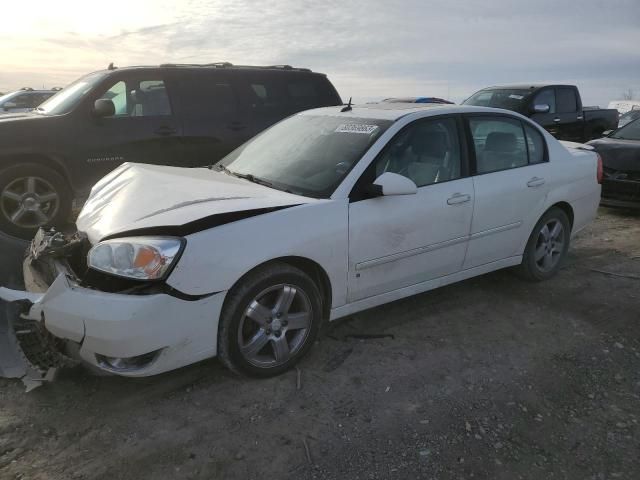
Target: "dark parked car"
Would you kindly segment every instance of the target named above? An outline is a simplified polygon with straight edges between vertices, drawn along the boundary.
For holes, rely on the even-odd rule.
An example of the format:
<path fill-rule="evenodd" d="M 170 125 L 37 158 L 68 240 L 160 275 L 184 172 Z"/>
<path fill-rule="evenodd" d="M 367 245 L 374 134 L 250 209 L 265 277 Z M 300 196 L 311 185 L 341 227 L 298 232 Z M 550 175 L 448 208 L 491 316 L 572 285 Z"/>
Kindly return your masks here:
<path fill-rule="evenodd" d="M 23 89 L 0 96 L 0 115 L 11 113 L 17 113 L 29 111 L 37 107 L 62 89 L 56 88 L 39 90 L 35 90 L 32 88 L 21 88 Z"/>
<path fill-rule="evenodd" d="M 294 113 L 316 107 L 341 105 L 341 100 L 336 90 L 324 74 L 315 73 L 308 69 L 287 66 L 253 67 L 219 63 L 204 65 L 162 65 L 154 67 L 111 68 L 84 76 L 51 98 L 34 112 L 0 116 L 0 231 L 23 237 L 30 237 L 39 226 L 62 224 L 69 216 L 73 198 L 86 198 L 92 184 L 125 161 L 188 167 L 205 166 L 214 163 L 265 128 Z M 157 188 L 171 188 L 168 184 Z"/>
<path fill-rule="evenodd" d="M 480 90 L 462 103 L 468 105 L 487 106 L 515 111 L 529 117 L 542 126 L 558 139 L 582 143 L 602 136 L 603 132 L 616 128 L 618 123 L 618 112 L 614 109 L 600 109 L 596 107 L 583 107 L 580 94 L 576 86 L 570 85 L 513 85 L 511 86 L 495 86 Z"/>
<path fill-rule="evenodd" d="M 640 208 L 640 119 L 637 119 L 610 133 L 605 137 L 589 142 L 602 157 L 604 170 L 602 189 L 602 205 L 614 207 Z"/>

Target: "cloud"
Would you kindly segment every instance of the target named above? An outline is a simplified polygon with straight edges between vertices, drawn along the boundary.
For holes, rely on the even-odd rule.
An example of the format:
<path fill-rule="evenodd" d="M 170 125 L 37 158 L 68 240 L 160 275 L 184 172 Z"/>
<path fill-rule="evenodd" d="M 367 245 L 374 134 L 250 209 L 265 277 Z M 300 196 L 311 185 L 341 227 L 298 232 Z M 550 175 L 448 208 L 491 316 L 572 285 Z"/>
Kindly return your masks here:
<path fill-rule="evenodd" d="M 640 52 L 634 47 L 640 43 L 640 3 L 635 0 L 604 1 L 594 0 L 559 1 L 555 0 L 520 1 L 496 0 L 489 2 L 442 0 L 408 0 L 401 2 L 378 0 L 341 2 L 334 0 L 322 2 L 304 0 L 250 1 L 193 0 L 176 3 L 141 0 L 136 3 L 138 13 L 150 9 L 156 13 L 153 19 L 141 13 L 139 25 L 129 15 L 126 25 L 117 24 L 115 14 L 111 25 L 103 24 L 97 34 L 66 27 L 64 31 L 48 28 L 47 35 L 0 39 L 0 58 L 12 58 L 0 71 L 0 89 L 26 84 L 32 78 L 44 79 L 50 74 L 67 82 L 85 72 L 102 68 L 112 61 L 119 65 L 173 62 L 198 62 L 229 61 L 242 64 L 289 64 L 308 67 L 327 73 L 344 96 L 365 99 L 396 95 L 448 95 L 459 101 L 487 84 L 519 82 L 568 81 L 579 84 L 588 103 L 604 103 L 628 88 L 640 89 Z M 24 55 L 17 57 L 6 50 L 12 44 Z M 86 10 L 87 22 L 94 16 Z"/>

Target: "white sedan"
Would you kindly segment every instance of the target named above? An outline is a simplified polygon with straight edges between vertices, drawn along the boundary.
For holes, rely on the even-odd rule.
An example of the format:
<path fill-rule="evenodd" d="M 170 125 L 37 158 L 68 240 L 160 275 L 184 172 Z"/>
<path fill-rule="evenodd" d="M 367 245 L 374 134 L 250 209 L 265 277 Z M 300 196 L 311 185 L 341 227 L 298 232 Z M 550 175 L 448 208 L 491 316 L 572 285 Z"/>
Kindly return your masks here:
<path fill-rule="evenodd" d="M 25 371 L 44 371 L 69 355 L 112 374 L 135 377 L 153 375 L 216 356 L 233 371 L 254 376 L 271 376 L 291 368 L 312 346 L 322 323 L 392 301 L 506 267 L 515 267 L 526 279 L 545 280 L 558 273 L 572 236 L 593 220 L 599 203 L 601 167 L 598 155 L 582 145 L 563 145 L 533 122 L 513 112 L 477 107 L 384 103 L 310 110 L 287 118 L 236 150 L 211 169 L 189 169 L 124 163 L 96 185 L 80 215 L 74 235 L 41 231 L 34 241 L 24 269 L 28 292 L 0 289 L 0 297 L 14 306 L 22 329 L 19 344 L 31 362 Z M 38 355 L 31 352 L 34 343 L 22 340 L 29 333 L 41 340 Z M 61 348 L 64 355 L 41 353 Z"/>

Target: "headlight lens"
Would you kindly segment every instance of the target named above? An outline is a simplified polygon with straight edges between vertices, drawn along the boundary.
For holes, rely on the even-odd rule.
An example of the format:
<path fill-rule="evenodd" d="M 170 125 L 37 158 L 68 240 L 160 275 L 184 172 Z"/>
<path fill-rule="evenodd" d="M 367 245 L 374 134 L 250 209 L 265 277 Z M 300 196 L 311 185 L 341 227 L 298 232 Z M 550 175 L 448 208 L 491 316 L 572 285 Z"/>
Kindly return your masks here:
<path fill-rule="evenodd" d="M 180 254 L 184 243 L 183 239 L 171 237 L 132 237 L 104 241 L 98 244 L 89 251 L 88 258 L 88 263 L 91 268 L 114 275 L 141 280 L 156 280 L 164 278 Z"/>

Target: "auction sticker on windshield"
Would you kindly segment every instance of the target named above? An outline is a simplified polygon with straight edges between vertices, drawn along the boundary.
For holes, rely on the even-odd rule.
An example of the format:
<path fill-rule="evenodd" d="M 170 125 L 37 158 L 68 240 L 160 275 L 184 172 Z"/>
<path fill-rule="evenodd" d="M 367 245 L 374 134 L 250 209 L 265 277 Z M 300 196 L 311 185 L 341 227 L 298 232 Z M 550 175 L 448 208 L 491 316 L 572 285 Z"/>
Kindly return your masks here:
<path fill-rule="evenodd" d="M 374 132 L 379 127 L 376 125 L 352 124 L 342 124 L 336 128 L 335 132 L 340 133 L 353 133 L 370 134 Z"/>

